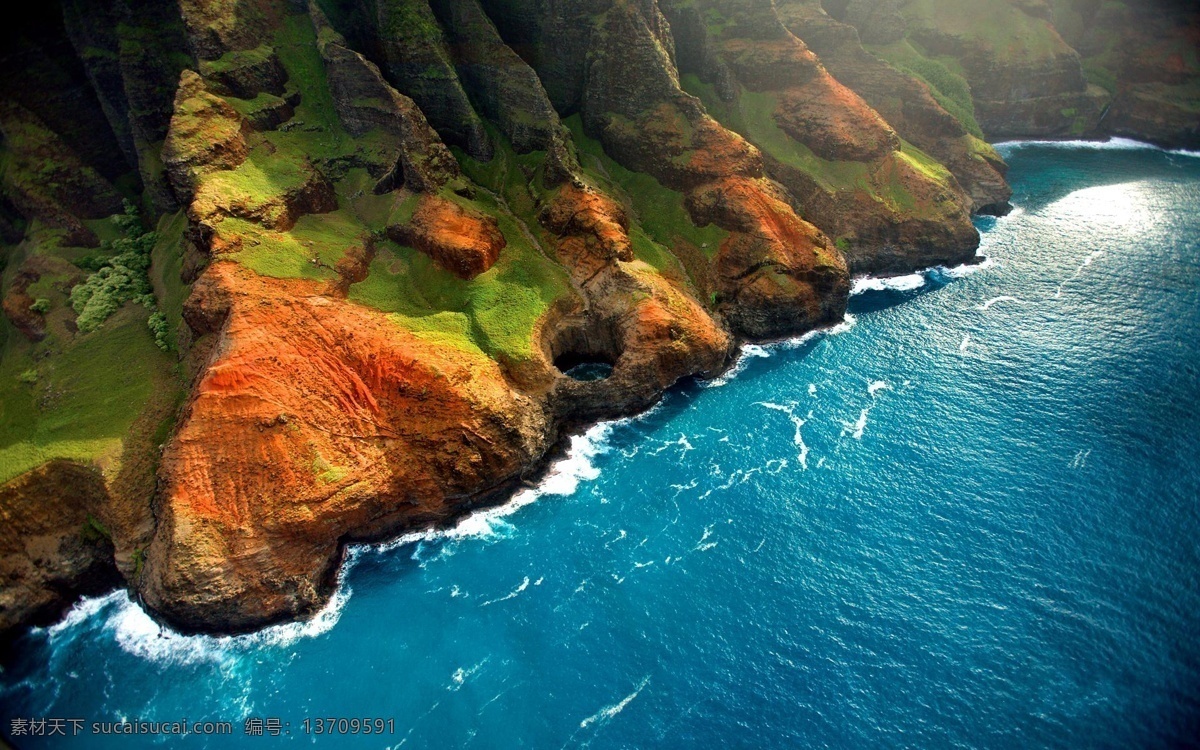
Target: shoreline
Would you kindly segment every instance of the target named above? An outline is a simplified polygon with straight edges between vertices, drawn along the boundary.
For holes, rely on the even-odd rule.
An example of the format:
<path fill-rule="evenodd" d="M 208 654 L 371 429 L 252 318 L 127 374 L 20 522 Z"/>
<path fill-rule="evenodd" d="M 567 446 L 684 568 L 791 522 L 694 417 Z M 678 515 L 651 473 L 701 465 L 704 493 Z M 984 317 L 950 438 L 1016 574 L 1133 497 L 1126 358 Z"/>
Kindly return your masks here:
<path fill-rule="evenodd" d="M 1109 136 L 1105 140 L 1095 139 L 1085 139 L 1069 136 L 1060 138 L 1016 139 L 996 142 L 989 144 L 998 151 L 1030 147 L 1071 148 L 1093 150 L 1151 150 L 1173 155 L 1200 158 L 1200 150 L 1167 147 L 1149 142 L 1120 136 Z"/>
<path fill-rule="evenodd" d="M 145 605 L 130 586 L 121 586 L 97 595 L 81 597 L 65 609 L 61 617 L 51 625 L 30 627 L 22 637 L 41 632 L 51 638 L 114 604 L 124 612 L 114 634 L 126 649 L 145 658 L 170 660 L 182 647 L 183 653 L 241 648 L 268 643 L 288 645 L 301 638 L 322 635 L 336 624 L 353 591 L 346 580 L 360 556 L 371 553 L 386 554 L 410 545 L 441 540 L 485 538 L 497 532 L 494 523 L 547 496 L 570 497 L 581 483 L 599 476 L 591 459 L 605 452 L 604 442 L 614 426 L 653 417 L 679 380 L 647 407 L 629 414 L 582 422 L 560 430 L 560 437 L 521 478 L 511 479 L 447 518 L 447 523 L 385 535 L 381 539 L 344 542 L 331 569 L 330 588 L 322 606 L 308 616 L 284 618 L 247 630 L 189 631 L 174 626 Z M 815 339 L 844 333 L 856 325 L 856 317 L 848 312 L 841 321 L 791 337 L 759 341 L 740 341 L 724 370 L 705 380 L 692 375 L 701 388 L 723 387 L 738 377 L 754 359 L 770 357 L 773 350 L 795 349 Z M 932 266 L 907 274 L 853 277 L 850 297 L 874 291 L 914 291 L 930 284 L 930 274 L 941 274 L 955 280 L 994 266 L 994 260 L 979 254 L 976 261 L 951 267 Z"/>
<path fill-rule="evenodd" d="M 136 607 L 162 632 L 174 637 L 223 639 L 253 637 L 280 628 L 305 627 L 337 617 L 336 611 L 348 596 L 344 578 L 357 556 L 367 550 L 386 552 L 417 542 L 475 535 L 492 520 L 504 518 L 545 495 L 571 495 L 583 475 L 556 472 L 557 467 L 578 460 L 574 452 L 595 445 L 603 436 L 587 437 L 597 430 L 605 434 L 616 423 L 644 418 L 654 413 L 671 390 L 679 381 L 662 391 L 649 406 L 627 413 L 561 425 L 557 439 L 529 468 L 470 499 L 434 524 L 422 528 L 380 533 L 377 537 L 343 541 L 328 565 L 327 585 L 320 591 L 322 606 L 302 617 L 286 616 L 245 629 L 199 630 L 181 629 L 144 604 L 134 588 L 126 584 L 97 595 L 81 597 L 68 605 L 53 625 L 31 627 L 8 644 L 7 652 L 24 636 L 39 630 L 49 632 L 69 621 L 77 610 L 85 610 L 124 592 L 132 606 Z M 847 312 L 842 320 L 795 336 L 761 341 L 738 340 L 724 368 L 705 380 L 690 374 L 703 387 L 721 387 L 734 380 L 753 358 L 771 356 L 764 351 L 777 347 L 794 348 L 822 335 L 836 335 L 854 326 L 854 316 Z M 933 266 L 906 273 L 852 276 L 850 297 L 870 291 L 914 291 L 928 285 L 930 273 L 942 273 L 954 279 L 991 267 L 992 260 L 978 251 L 973 261 L 952 267 Z M 991 144 L 999 151 L 1034 146 L 1096 150 L 1153 150 L 1168 154 L 1200 157 L 1200 151 L 1174 150 L 1143 141 L 1114 137 L 1102 141 L 1064 137 L 1060 139 L 1015 139 Z M 563 478 L 572 485 L 566 493 L 547 488 L 546 484 Z"/>

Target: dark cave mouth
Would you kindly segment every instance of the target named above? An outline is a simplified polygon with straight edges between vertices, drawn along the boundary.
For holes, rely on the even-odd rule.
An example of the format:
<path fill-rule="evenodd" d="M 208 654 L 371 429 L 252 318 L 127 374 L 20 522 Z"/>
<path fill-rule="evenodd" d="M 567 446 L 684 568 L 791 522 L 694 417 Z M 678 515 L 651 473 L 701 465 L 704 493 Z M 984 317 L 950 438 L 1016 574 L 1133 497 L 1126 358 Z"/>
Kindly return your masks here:
<path fill-rule="evenodd" d="M 553 364 L 564 375 L 577 381 L 586 382 L 593 382 L 607 379 L 613 373 L 614 363 L 602 355 L 586 353 L 565 352 L 555 358 Z"/>

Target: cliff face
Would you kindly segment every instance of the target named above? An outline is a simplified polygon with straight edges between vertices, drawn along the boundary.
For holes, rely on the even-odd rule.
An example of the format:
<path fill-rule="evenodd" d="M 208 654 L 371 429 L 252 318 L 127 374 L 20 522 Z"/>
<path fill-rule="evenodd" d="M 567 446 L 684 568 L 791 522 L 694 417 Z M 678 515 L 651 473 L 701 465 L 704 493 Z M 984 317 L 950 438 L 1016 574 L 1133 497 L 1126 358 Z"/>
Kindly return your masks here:
<path fill-rule="evenodd" d="M 187 630 L 238 630 L 315 611 L 329 594 L 344 544 L 445 522 L 527 480 L 568 426 L 647 407 L 679 378 L 719 373 L 740 340 L 787 337 L 842 318 L 852 273 L 902 272 L 971 260 L 978 244 L 970 214 L 1006 208 L 1005 166 L 984 138 L 1109 132 L 1187 146 L 1195 140 L 1195 14 L 1182 6 L 1158 15 L 1078 0 L 973 4 L 943 0 L 583 0 L 566 4 L 527 0 L 241 0 L 235 3 L 63 2 L 6 31 L 0 79 L 0 238 L 5 244 L 0 481 L 3 632 L 52 617 L 75 596 L 125 580 L 160 617 Z M 576 380 L 565 373 L 580 362 L 612 367 L 602 380 Z"/>
<path fill-rule="evenodd" d="M 1197 57 L 1198 14 L 1194 3 L 1166 0 L 1131 2 L 1091 0 L 1011 0 L 987 3 L 967 3 L 954 0 L 841 0 L 823 3 L 836 19 L 856 28 L 865 47 L 878 58 L 924 82 L 941 104 L 972 130 L 992 141 L 1011 138 L 1129 136 L 1167 146 L 1194 148 L 1200 143 L 1197 123 L 1200 110 L 1200 61 Z"/>

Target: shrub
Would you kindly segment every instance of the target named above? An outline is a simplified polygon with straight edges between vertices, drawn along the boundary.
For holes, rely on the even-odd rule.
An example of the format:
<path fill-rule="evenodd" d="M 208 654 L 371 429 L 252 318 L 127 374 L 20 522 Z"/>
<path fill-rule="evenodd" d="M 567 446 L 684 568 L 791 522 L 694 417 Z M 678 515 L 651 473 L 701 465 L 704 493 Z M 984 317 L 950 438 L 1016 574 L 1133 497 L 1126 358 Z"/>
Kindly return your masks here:
<path fill-rule="evenodd" d="M 31 304 L 29 309 L 33 312 L 43 315 L 50 310 L 51 304 L 50 300 L 46 298 L 38 298 Z"/>
<path fill-rule="evenodd" d="M 150 264 L 150 255 L 157 238 L 156 233 L 144 231 L 135 206 L 126 200 L 124 214 L 114 218 L 114 223 L 121 228 L 125 236 L 101 247 L 113 253 L 84 281 L 71 289 L 70 302 L 77 315 L 76 324 L 81 332 L 94 331 L 126 301 L 134 300 L 150 308 L 155 306 L 152 290 L 147 274 Z"/>
<path fill-rule="evenodd" d="M 155 311 L 148 319 L 148 327 L 154 335 L 156 345 L 163 351 L 170 351 L 172 348 L 169 323 L 164 313 Z"/>

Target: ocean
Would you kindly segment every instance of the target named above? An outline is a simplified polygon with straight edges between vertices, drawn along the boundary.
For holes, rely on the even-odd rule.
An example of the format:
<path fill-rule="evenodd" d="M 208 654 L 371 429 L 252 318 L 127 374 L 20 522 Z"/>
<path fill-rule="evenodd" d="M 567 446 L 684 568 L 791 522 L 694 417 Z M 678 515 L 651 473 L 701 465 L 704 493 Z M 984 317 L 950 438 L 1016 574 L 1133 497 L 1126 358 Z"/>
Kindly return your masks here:
<path fill-rule="evenodd" d="M 1116 144 L 1005 144 L 1016 210 L 1006 218 L 979 218 L 984 264 L 885 280 L 859 280 L 845 324 L 795 341 L 746 348 L 734 371 L 714 382 L 683 382 L 646 415 L 596 426 L 576 437 L 541 485 L 444 533 L 351 550 L 337 596 L 317 618 L 233 638 L 185 637 L 161 629 L 121 592 L 81 602 L 59 625 L 32 632 L 0 676 L 0 730 L 18 747 L 644 748 L 717 747 L 1107 748 L 1188 746 L 1200 739 L 1200 157 Z M 91 734 L 122 722 L 227 722 L 232 734 L 171 736 Z M 13 720 L 47 719 L 76 737 L 27 736 Z"/>

